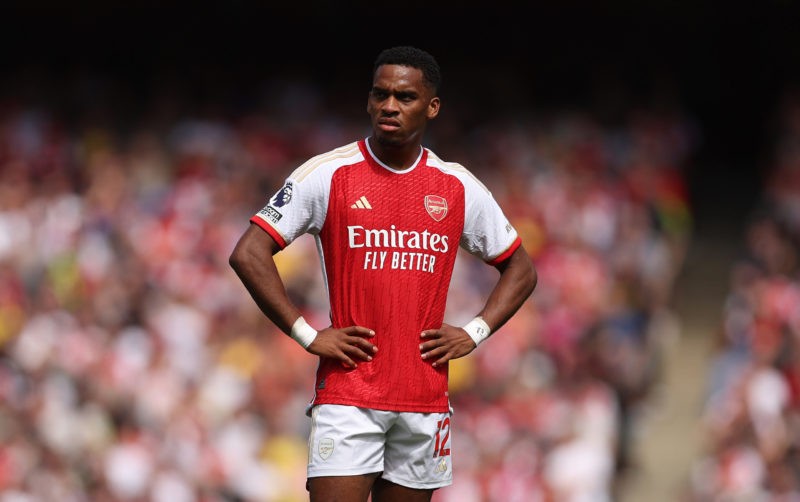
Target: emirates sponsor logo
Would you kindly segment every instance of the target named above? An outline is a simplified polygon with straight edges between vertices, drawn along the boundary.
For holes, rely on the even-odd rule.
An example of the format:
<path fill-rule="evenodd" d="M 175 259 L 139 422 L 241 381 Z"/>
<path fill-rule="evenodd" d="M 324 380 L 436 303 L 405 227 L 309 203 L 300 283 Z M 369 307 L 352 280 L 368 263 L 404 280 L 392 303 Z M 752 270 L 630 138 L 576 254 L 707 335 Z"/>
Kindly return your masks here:
<path fill-rule="evenodd" d="M 435 252 L 446 253 L 449 249 L 448 236 L 430 232 L 426 229 L 421 232 L 400 230 L 393 225 L 388 229 L 369 229 L 359 225 L 352 225 L 347 227 L 348 231 L 348 242 L 350 248 L 406 248 L 422 250 L 430 250 Z"/>
<path fill-rule="evenodd" d="M 436 253 L 447 253 L 450 249 L 448 241 L 448 236 L 430 232 L 426 229 L 421 232 L 400 230 L 393 225 L 388 229 L 371 229 L 356 225 L 347 226 L 348 232 L 348 243 L 350 249 L 366 248 L 364 254 L 364 270 L 380 270 L 385 269 L 417 271 L 433 273 L 436 261 Z M 400 251 L 388 251 L 392 248 Z"/>
<path fill-rule="evenodd" d="M 447 214 L 448 210 L 446 198 L 436 195 L 426 195 L 424 199 L 424 206 L 429 215 L 437 222 L 443 220 Z"/>

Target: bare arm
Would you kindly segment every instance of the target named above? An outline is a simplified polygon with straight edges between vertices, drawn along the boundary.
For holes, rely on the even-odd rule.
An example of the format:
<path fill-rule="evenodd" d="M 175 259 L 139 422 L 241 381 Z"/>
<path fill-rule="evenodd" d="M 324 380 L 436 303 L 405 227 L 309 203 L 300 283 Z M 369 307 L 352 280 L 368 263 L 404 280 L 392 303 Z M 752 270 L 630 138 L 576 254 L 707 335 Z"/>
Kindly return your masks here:
<path fill-rule="evenodd" d="M 538 280 L 537 273 L 529 256 L 521 245 L 507 260 L 497 266 L 501 274 L 497 284 L 491 293 L 483 309 L 479 314 L 489 326 L 493 333 L 502 326 L 513 316 L 532 293 Z"/>
<path fill-rule="evenodd" d="M 301 315 L 300 311 L 292 304 L 286 292 L 285 286 L 278 272 L 273 256 L 280 249 L 276 242 L 261 228 L 251 224 L 237 243 L 229 259 L 229 263 L 263 313 L 280 329 L 290 335 L 293 324 Z M 356 367 L 354 359 L 369 360 L 378 349 L 363 337 L 372 337 L 375 333 L 366 327 L 352 326 L 347 328 L 337 329 L 329 327 L 318 332 L 317 336 L 306 350 L 318 356 L 338 359 L 348 367 Z"/>
<path fill-rule="evenodd" d="M 484 307 L 479 314 L 489 326 L 492 333 L 502 326 L 516 313 L 533 291 L 538 279 L 534 265 L 524 248 L 520 246 L 509 258 L 497 266 L 500 273 L 498 281 L 490 294 Z M 421 347 L 422 358 L 434 360 L 433 365 L 438 366 L 452 359 L 463 357 L 476 348 L 476 344 L 470 336 L 461 328 L 444 324 L 441 328 L 423 331 Z"/>
<path fill-rule="evenodd" d="M 285 333 L 289 334 L 294 321 L 301 315 L 298 309 L 290 302 L 284 285 L 279 275 L 273 256 L 279 249 L 277 243 L 264 231 L 256 226 L 251 224 L 237 243 L 229 259 L 229 263 L 263 313 L 280 329 Z"/>

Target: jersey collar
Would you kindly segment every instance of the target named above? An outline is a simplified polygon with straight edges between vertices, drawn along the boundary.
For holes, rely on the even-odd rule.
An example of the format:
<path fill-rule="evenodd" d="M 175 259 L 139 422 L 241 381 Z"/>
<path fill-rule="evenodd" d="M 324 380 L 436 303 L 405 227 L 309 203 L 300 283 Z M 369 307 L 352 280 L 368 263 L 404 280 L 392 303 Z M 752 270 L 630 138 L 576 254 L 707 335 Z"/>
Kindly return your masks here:
<path fill-rule="evenodd" d="M 365 138 L 361 143 L 362 150 L 370 161 L 376 165 L 396 174 L 405 174 L 412 171 L 424 161 L 427 156 L 425 148 L 420 146 L 420 151 L 419 155 L 411 167 L 402 170 L 398 170 L 391 167 L 382 162 L 372 151 L 369 145 L 369 138 Z"/>

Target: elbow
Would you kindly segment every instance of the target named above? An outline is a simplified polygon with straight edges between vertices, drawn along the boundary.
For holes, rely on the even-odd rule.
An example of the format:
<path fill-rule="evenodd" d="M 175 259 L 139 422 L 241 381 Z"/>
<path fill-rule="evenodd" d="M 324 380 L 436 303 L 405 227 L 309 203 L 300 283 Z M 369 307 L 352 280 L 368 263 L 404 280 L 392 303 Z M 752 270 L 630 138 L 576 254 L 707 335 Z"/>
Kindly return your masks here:
<path fill-rule="evenodd" d="M 240 270 L 241 262 L 241 258 L 238 253 L 236 249 L 230 254 L 228 261 L 229 266 L 235 271 Z"/>
<path fill-rule="evenodd" d="M 528 273 L 526 279 L 526 297 L 530 296 L 533 292 L 538 283 L 538 274 L 532 262 L 531 262 Z"/>
<path fill-rule="evenodd" d="M 264 232 L 255 226 L 251 226 L 245 234 L 240 239 L 235 246 L 228 259 L 229 266 L 241 277 L 248 276 L 258 272 L 263 265 L 265 260 L 271 257 L 276 251 L 277 247 L 273 240 Z"/>
<path fill-rule="evenodd" d="M 263 236 L 261 230 L 255 230 L 252 225 L 241 237 L 235 246 L 229 257 L 228 261 L 230 266 L 236 273 L 240 275 L 247 269 L 254 260 L 258 253 L 258 247 L 264 242 L 259 239 Z"/>
<path fill-rule="evenodd" d="M 248 260 L 248 254 L 244 248 L 241 241 L 234 249 L 231 253 L 228 260 L 229 265 L 237 274 L 241 275 L 242 271 L 246 269 Z"/>
<path fill-rule="evenodd" d="M 531 296 L 538 282 L 538 275 L 533 263 L 527 255 L 525 255 L 524 265 L 520 269 L 518 285 L 519 283 L 521 291 L 524 298 L 527 298 Z"/>

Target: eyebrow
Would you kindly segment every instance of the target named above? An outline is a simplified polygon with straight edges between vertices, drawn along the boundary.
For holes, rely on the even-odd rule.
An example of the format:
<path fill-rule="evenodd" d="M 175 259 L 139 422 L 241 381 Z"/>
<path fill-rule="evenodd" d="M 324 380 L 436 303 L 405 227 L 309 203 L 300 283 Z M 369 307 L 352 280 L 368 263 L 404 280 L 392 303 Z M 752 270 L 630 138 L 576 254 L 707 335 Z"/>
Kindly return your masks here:
<path fill-rule="evenodd" d="M 370 89 L 370 92 L 378 91 L 397 96 L 418 96 L 422 93 L 413 88 L 409 89 L 402 89 L 391 91 L 388 88 L 377 85 L 373 85 Z"/>

